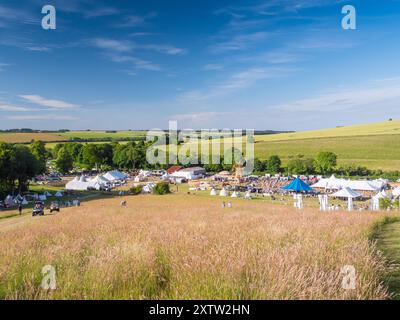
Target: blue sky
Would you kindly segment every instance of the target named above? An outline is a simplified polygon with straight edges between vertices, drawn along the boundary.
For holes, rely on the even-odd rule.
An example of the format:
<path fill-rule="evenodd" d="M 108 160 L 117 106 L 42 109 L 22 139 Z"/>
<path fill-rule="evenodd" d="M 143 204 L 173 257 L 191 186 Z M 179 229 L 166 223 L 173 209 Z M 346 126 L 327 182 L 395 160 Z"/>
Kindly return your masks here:
<path fill-rule="evenodd" d="M 303 130 L 377 121 L 400 117 L 400 1 L 270 0 L 251 1 L 171 0 L 128 1 L 74 0 L 43 1 L 37 0 L 0 0 L 0 129 L 27 127 L 38 129 L 135 129 L 168 128 L 168 120 L 177 120 L 180 128 L 239 128 L 289 130 Z M 47 4 L 54 5 L 57 11 L 57 30 L 43 30 L 41 26 L 41 7 Z M 343 30 L 341 26 L 342 6 L 352 4 L 357 9 L 357 30 Z"/>

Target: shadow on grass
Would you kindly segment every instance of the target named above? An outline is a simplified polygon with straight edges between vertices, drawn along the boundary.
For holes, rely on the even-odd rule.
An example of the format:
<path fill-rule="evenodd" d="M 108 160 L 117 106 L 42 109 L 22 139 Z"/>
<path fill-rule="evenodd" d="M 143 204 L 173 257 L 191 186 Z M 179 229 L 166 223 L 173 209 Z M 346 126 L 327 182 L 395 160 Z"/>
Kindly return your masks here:
<path fill-rule="evenodd" d="M 377 247 L 382 253 L 387 262 L 387 271 L 382 278 L 383 282 L 387 287 L 394 300 L 400 300 L 400 217 L 386 217 L 376 224 L 371 232 L 370 239 L 376 241 Z"/>

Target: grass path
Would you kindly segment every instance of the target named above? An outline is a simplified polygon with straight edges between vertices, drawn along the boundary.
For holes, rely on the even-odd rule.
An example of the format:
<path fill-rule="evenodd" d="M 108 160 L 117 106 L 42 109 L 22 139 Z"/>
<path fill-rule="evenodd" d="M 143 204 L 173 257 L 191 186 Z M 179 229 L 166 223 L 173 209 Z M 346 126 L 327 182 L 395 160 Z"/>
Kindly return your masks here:
<path fill-rule="evenodd" d="M 390 291 L 393 295 L 392 299 L 400 300 L 400 221 L 396 221 L 398 222 L 389 223 L 383 226 L 377 238 L 377 243 L 379 250 L 381 250 L 384 256 L 388 259 L 390 264 L 388 274 L 385 280 L 384 280 Z"/>

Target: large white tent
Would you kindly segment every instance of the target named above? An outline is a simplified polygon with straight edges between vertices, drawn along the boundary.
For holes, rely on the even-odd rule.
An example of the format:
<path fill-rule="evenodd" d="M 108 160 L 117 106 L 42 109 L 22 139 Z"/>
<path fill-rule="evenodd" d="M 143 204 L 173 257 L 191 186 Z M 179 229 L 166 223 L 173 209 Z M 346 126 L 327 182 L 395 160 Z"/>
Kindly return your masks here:
<path fill-rule="evenodd" d="M 357 192 L 353 190 L 349 187 L 345 187 L 343 188 L 337 192 L 331 195 L 332 197 L 345 198 L 357 198 L 363 196 Z"/>
<path fill-rule="evenodd" d="M 336 178 L 333 174 L 330 178 L 321 178 L 318 182 L 311 186 L 313 188 L 317 188 L 333 190 L 340 190 L 346 187 L 353 189 L 351 190 L 364 191 L 368 191 L 375 192 L 380 190 L 387 185 L 387 180 L 382 179 L 372 180 L 371 181 L 365 180 L 348 180 Z"/>
<path fill-rule="evenodd" d="M 332 196 L 334 197 L 347 198 L 348 202 L 348 211 L 352 211 L 353 209 L 353 198 L 357 198 L 362 196 L 362 195 L 356 192 L 349 187 L 345 187 L 343 188 L 337 192 L 331 195 Z"/>
<path fill-rule="evenodd" d="M 89 182 L 88 182 L 86 177 L 84 176 L 80 176 L 82 177 L 76 177 L 65 185 L 67 190 L 71 190 L 82 191 L 87 190 L 88 186 L 89 186 Z"/>
<path fill-rule="evenodd" d="M 88 187 L 98 190 L 109 187 L 110 181 L 104 177 L 99 175 L 97 175 L 97 176 L 89 181 Z"/>
<path fill-rule="evenodd" d="M 103 177 L 107 179 L 108 181 L 113 182 L 118 180 L 121 181 L 125 180 L 129 177 L 126 174 L 121 172 L 117 170 L 113 170 L 115 171 L 110 171 L 106 173 Z"/>

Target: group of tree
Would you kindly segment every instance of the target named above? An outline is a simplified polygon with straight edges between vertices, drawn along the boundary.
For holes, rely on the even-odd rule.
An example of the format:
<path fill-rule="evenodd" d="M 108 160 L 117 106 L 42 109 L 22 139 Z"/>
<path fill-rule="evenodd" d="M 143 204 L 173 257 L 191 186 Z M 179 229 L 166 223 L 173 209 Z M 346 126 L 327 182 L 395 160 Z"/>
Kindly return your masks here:
<path fill-rule="evenodd" d="M 65 143 L 56 145 L 53 150 L 53 157 L 55 165 L 59 172 L 66 173 L 72 170 L 75 166 L 86 169 L 108 170 L 114 168 L 125 170 L 141 169 L 146 167 L 146 150 L 147 146 L 144 141 L 132 142 L 134 141 L 124 144 L 120 144 L 116 142 L 99 144 L 87 143 L 85 144 L 74 142 Z"/>
<path fill-rule="evenodd" d="M 328 174 L 333 173 L 337 164 L 337 158 L 336 154 L 329 152 L 321 152 L 314 158 L 307 158 L 302 155 L 298 155 L 289 159 L 287 162 L 286 166 L 282 167 L 282 162 L 279 156 L 275 155 L 271 155 L 267 160 L 261 160 L 257 158 L 254 161 L 254 171 L 261 173 L 269 173 L 274 174 L 278 173 L 295 174 L 316 174 L 316 173 L 325 175 Z"/>
<path fill-rule="evenodd" d="M 45 147 L 44 143 L 40 141 L 34 141 L 29 147 L 24 145 L 11 144 L 0 142 L 0 192 L 7 192 L 15 190 L 19 192 L 27 190 L 29 180 L 35 176 L 44 173 L 46 170 L 46 162 L 49 156 L 49 154 Z"/>

